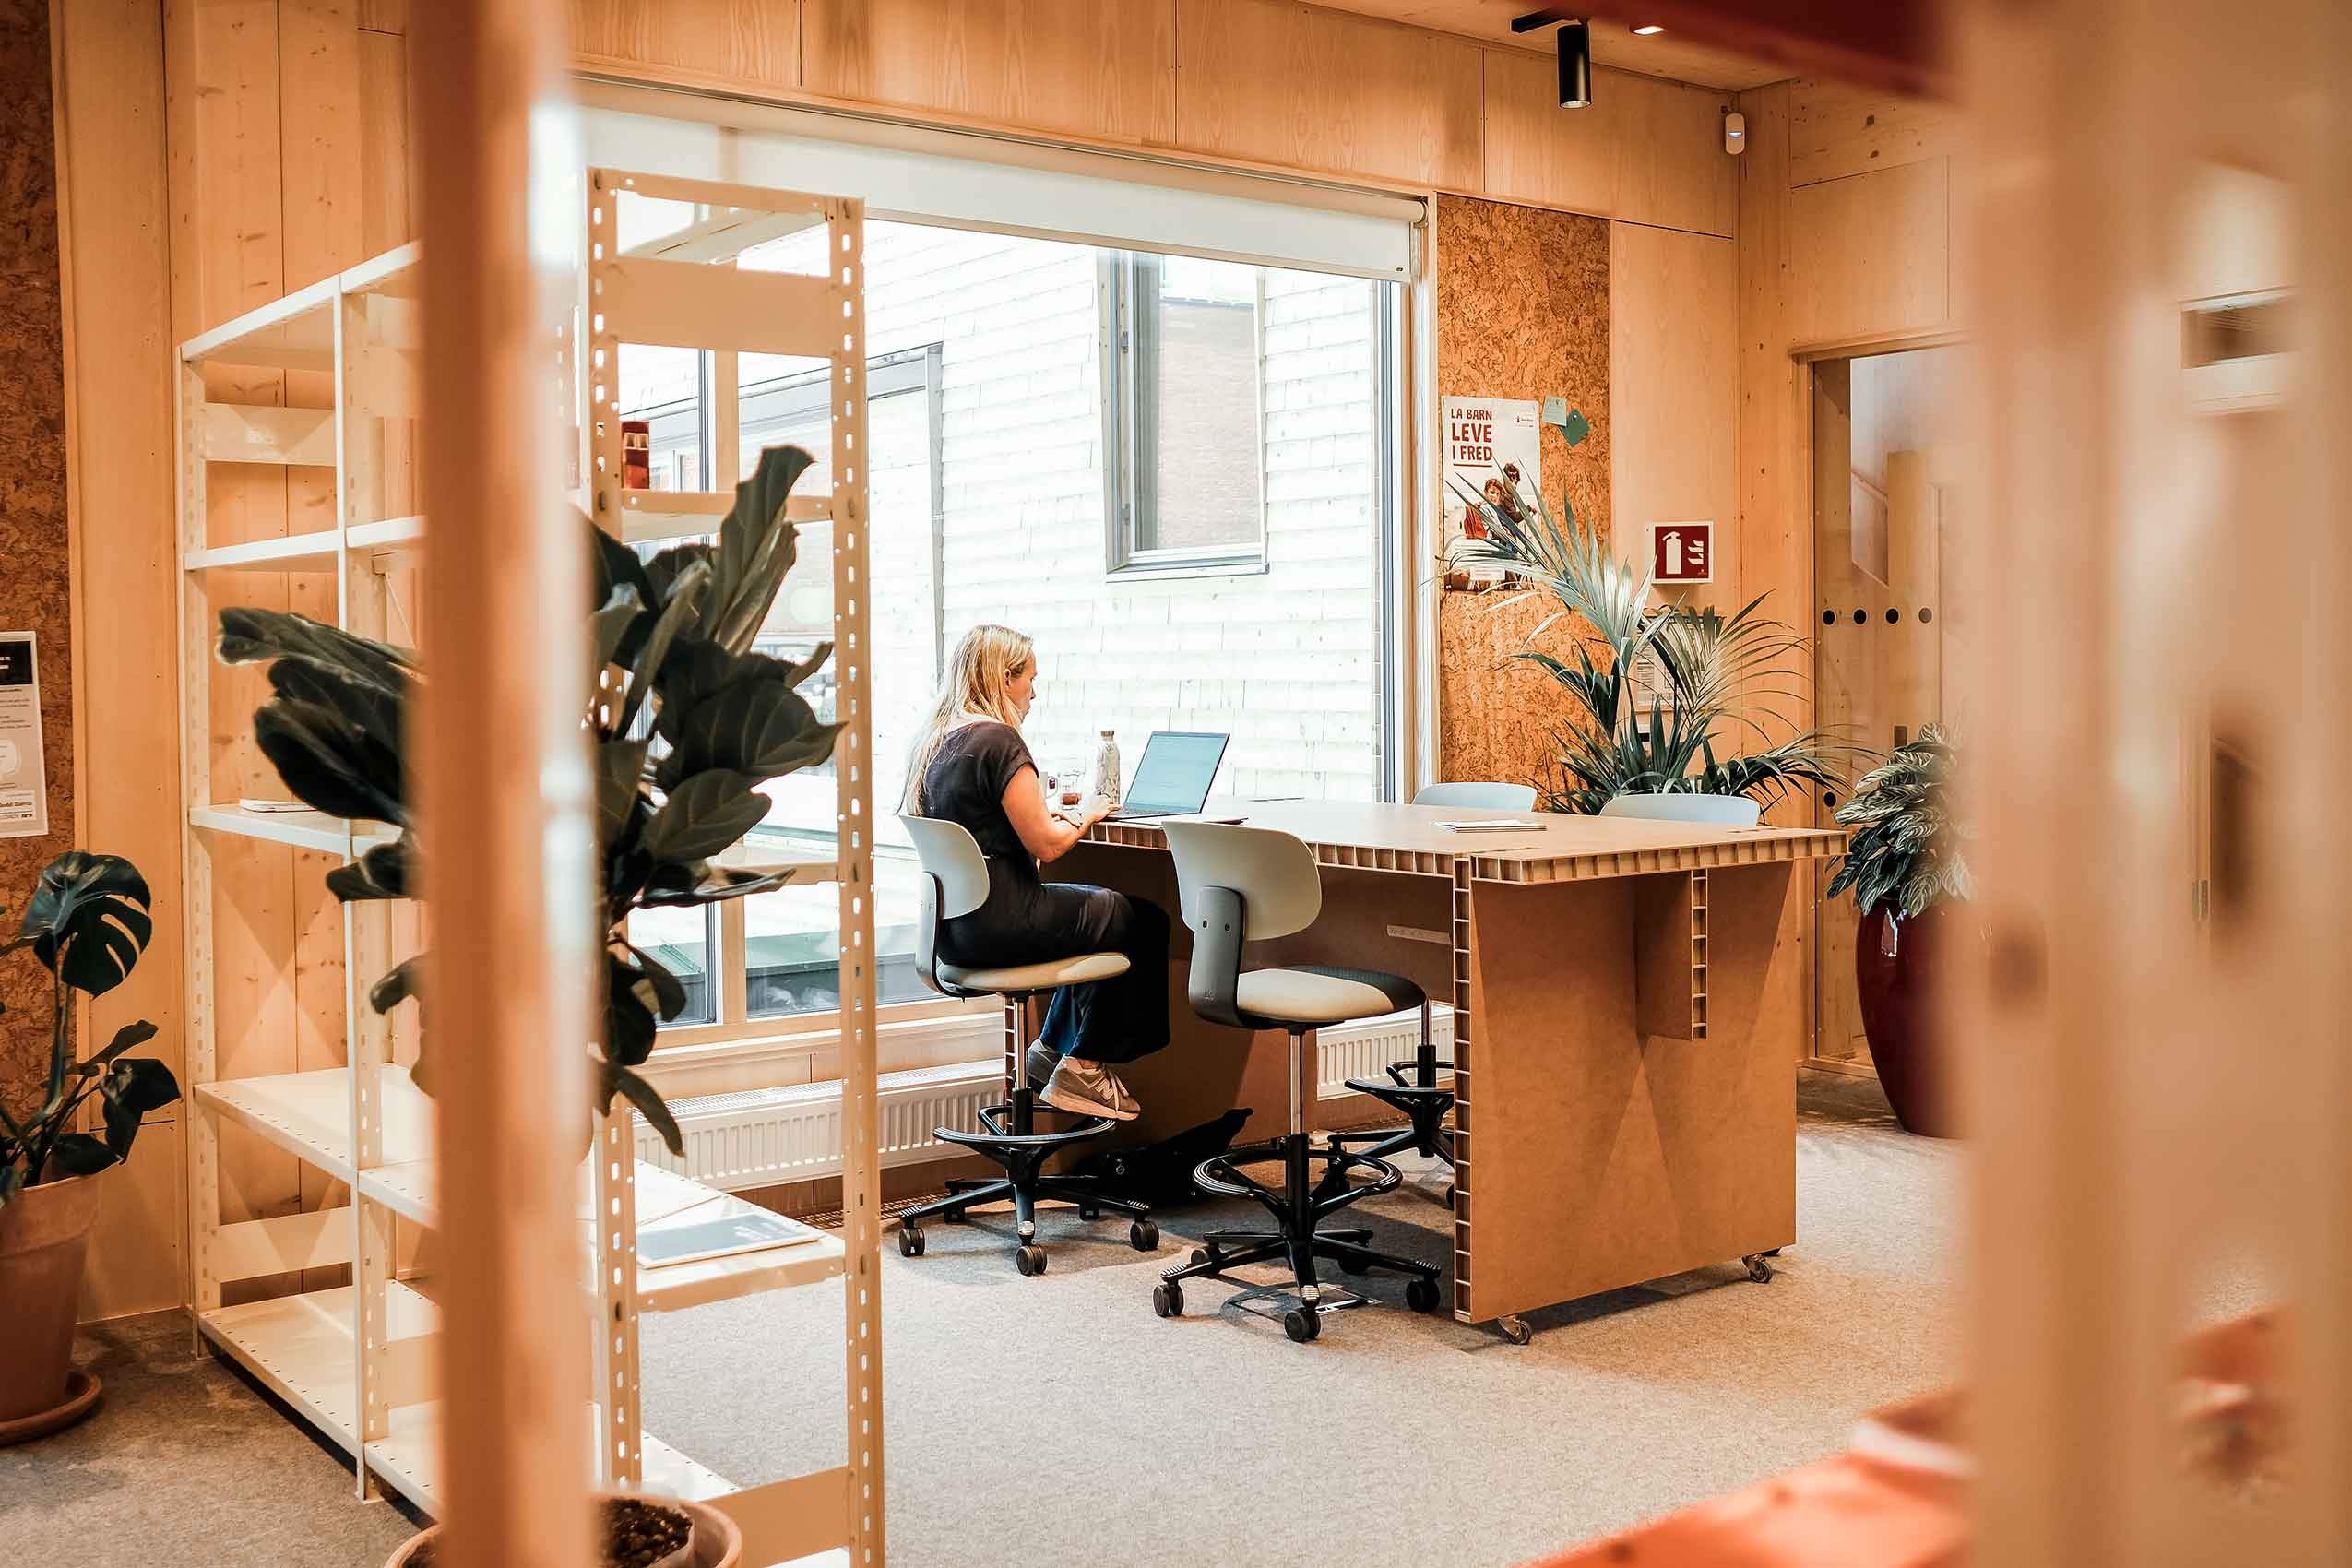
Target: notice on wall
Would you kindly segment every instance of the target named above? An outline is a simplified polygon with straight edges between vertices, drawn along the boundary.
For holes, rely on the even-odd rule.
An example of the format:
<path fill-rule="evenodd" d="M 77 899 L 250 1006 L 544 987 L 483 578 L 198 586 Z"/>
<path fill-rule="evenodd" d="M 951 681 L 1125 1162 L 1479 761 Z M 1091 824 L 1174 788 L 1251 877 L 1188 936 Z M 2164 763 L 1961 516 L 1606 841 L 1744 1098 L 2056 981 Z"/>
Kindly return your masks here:
<path fill-rule="evenodd" d="M 37 837 L 48 833 L 48 808 L 41 725 L 41 707 L 35 634 L 29 632 L 0 632 L 0 837 Z"/>
<path fill-rule="evenodd" d="M 1651 574 L 1654 582 L 1660 585 L 1706 584 L 1712 581 L 1712 521 L 1658 522 L 1651 524 Z"/>
<path fill-rule="evenodd" d="M 1458 559 L 1459 540 L 1484 538 L 1488 530 L 1477 501 L 1481 500 L 1513 517 L 1532 514 L 1540 491 L 1538 402 L 1533 400 L 1450 397 L 1443 399 L 1443 475 L 1447 520 L 1443 543 L 1448 561 Z M 1500 576 L 1499 569 L 1487 568 L 1482 576 Z"/>

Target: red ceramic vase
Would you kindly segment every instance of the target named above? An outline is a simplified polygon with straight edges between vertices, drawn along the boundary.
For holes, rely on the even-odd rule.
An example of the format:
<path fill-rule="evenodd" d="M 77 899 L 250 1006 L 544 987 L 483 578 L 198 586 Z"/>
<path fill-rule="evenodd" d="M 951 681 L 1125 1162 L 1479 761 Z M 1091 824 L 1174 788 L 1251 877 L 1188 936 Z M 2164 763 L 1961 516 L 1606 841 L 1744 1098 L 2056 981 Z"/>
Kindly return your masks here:
<path fill-rule="evenodd" d="M 1935 1137 L 1954 1137 L 1960 1134 L 1957 1098 L 1942 1021 L 1937 1010 L 1937 989 L 1966 916 L 1950 905 L 1934 905 L 1918 916 L 1895 921 L 1893 909 L 1883 903 L 1861 920 L 1856 945 L 1856 973 L 1861 1015 L 1879 1081 L 1898 1121 L 1907 1132 Z"/>

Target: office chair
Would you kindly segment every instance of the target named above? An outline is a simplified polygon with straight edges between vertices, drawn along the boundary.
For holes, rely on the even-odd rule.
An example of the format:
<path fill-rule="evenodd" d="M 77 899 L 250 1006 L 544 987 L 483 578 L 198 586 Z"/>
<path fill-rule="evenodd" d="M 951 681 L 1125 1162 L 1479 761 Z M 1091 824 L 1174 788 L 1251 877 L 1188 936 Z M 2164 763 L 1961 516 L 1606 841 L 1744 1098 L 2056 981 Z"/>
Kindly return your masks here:
<path fill-rule="evenodd" d="M 1340 1146 L 1367 1141 L 1372 1146 L 1361 1151 L 1364 1158 L 1379 1158 L 1408 1147 L 1424 1158 L 1434 1157 L 1453 1165 L 1453 1133 L 1446 1123 L 1455 1099 L 1451 1087 L 1438 1084 L 1438 1073 L 1453 1071 L 1454 1063 L 1436 1058 L 1430 1003 L 1424 1000 L 1420 1010 L 1420 1039 L 1415 1058 L 1388 1064 L 1386 1080 L 1349 1078 L 1346 1087 L 1378 1099 L 1408 1117 L 1406 1125 L 1331 1134 L 1328 1142 Z M 1526 812 L 1534 809 L 1538 793 L 1531 785 L 1484 781 L 1452 781 L 1428 784 L 1415 795 L 1414 805 Z M 1450 1206 L 1454 1198 L 1450 1183 L 1443 1200 Z"/>
<path fill-rule="evenodd" d="M 1110 1119 L 1085 1116 L 1067 1128 L 1042 1132 L 1035 1124 L 1036 1093 L 1016 1063 L 1008 1102 L 979 1110 L 980 1133 L 940 1126 L 934 1136 L 981 1154 L 1005 1168 L 1004 1180 L 950 1180 L 948 1197 L 904 1210 L 898 1217 L 901 1255 L 920 1258 L 926 1250 L 921 1220 L 936 1216 L 950 1223 L 963 1223 L 971 1206 L 1012 1199 L 1018 1240 L 1015 1256 L 1017 1271 L 1026 1277 L 1045 1272 L 1048 1255 L 1035 1241 L 1036 1200 L 1047 1196 L 1075 1203 L 1083 1219 L 1093 1220 L 1103 1209 L 1130 1217 L 1129 1244 L 1141 1253 L 1157 1249 L 1160 1236 L 1146 1205 L 1107 1195 L 1088 1178 L 1042 1173 L 1041 1167 L 1055 1152 L 1110 1130 Z M 917 926 L 916 968 L 925 984 L 945 995 L 965 998 L 996 994 L 1024 1025 L 1011 1038 L 1025 1039 L 1030 1000 L 1062 986 L 1113 978 L 1129 968 L 1123 954 L 1084 953 L 1057 960 L 997 968 L 962 968 L 938 959 L 938 937 L 946 920 L 976 910 L 986 899 L 990 881 L 985 860 L 969 830 L 953 822 L 909 815 L 901 817 L 921 861 L 923 906 Z"/>
<path fill-rule="evenodd" d="M 1529 785 L 1482 781 L 1450 781 L 1432 783 L 1423 787 L 1415 796 L 1413 805 L 1525 812 L 1535 809 L 1538 792 Z"/>
<path fill-rule="evenodd" d="M 1311 926 L 1321 909 L 1320 875 L 1309 848 L 1289 834 L 1247 826 L 1171 821 L 1162 825 L 1178 874 L 1182 911 L 1194 941 L 1188 995 L 1199 1016 L 1247 1030 L 1281 1028 L 1289 1035 L 1290 1080 L 1289 1128 L 1284 1136 L 1203 1161 L 1194 1178 L 1207 1192 L 1257 1199 L 1274 1218 L 1274 1230 L 1210 1231 L 1186 1265 L 1166 1270 L 1152 1297 L 1156 1313 L 1171 1318 L 1182 1311 L 1182 1281 L 1274 1258 L 1288 1261 L 1299 1290 L 1299 1304 L 1282 1316 L 1288 1336 L 1302 1344 L 1319 1336 L 1321 1315 L 1364 1302 L 1350 1291 L 1327 1297 L 1316 1276 L 1315 1259 L 1329 1258 L 1347 1275 L 1377 1268 L 1408 1275 L 1407 1301 L 1416 1312 L 1431 1312 L 1439 1301 L 1436 1266 L 1372 1252 L 1370 1229 L 1318 1229 L 1322 1218 L 1361 1198 L 1394 1189 L 1402 1179 L 1395 1166 L 1337 1147 L 1313 1151 L 1304 1126 L 1312 1039 L 1318 1028 L 1409 1008 L 1425 1001 L 1420 988 L 1408 979 L 1378 972 L 1317 966 L 1242 969 L 1243 944 L 1289 935 Z M 1278 1190 L 1255 1181 L 1240 1167 L 1280 1161 L 1284 1183 Z M 1311 1184 L 1309 1171 L 1317 1159 L 1324 1165 L 1324 1180 Z M 1352 1177 L 1360 1170 L 1373 1179 L 1360 1185 Z"/>
<path fill-rule="evenodd" d="M 1604 802 L 1600 816 L 1681 822 L 1739 827 L 1755 827 L 1760 823 L 1760 809 L 1756 802 L 1744 796 L 1678 792 L 1621 794 Z"/>

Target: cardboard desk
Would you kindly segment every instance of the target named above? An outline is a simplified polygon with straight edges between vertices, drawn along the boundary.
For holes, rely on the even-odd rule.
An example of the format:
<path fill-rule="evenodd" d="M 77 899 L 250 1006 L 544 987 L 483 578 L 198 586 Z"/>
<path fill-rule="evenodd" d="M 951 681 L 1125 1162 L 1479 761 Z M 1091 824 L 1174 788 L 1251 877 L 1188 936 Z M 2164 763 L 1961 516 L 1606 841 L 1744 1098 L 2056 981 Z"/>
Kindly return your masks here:
<path fill-rule="evenodd" d="M 1461 833 L 1439 822 L 1531 814 L 1315 801 L 1213 801 L 1205 814 L 1290 832 L 1311 845 L 1323 873 L 1324 911 L 1308 932 L 1247 949 L 1247 963 L 1330 962 L 1405 974 L 1454 1009 L 1456 1117 L 1453 1278 L 1455 1317 L 1525 1334 L 1516 1313 L 1781 1247 L 1795 1240 L 1795 1077 L 1803 1001 L 1796 983 L 1769 984 L 1797 862 L 1841 853 L 1842 833 L 1552 815 L 1529 831 Z M 1170 1048 L 1121 1069 L 1146 1108 L 1137 1138 L 1174 1133 L 1239 1104 L 1255 1111 L 1245 1139 L 1280 1131 L 1288 1112 L 1287 1046 L 1278 1032 L 1251 1036 L 1196 1019 L 1183 1000 L 1190 953 L 1163 834 L 1151 823 L 1104 823 L 1047 873 L 1056 880 L 1095 883 L 1159 902 L 1174 924 Z"/>

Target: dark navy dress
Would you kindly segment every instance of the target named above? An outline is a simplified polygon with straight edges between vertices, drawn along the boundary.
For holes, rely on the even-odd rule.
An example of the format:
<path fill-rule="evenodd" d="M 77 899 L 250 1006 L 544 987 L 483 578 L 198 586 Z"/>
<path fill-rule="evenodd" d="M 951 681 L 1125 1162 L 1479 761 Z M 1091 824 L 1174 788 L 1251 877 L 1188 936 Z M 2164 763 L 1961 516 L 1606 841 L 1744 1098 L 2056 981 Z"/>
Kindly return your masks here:
<path fill-rule="evenodd" d="M 1060 988 L 1052 993 L 1040 1038 L 1057 1054 L 1110 1063 L 1130 1062 L 1169 1043 L 1169 920 L 1156 904 L 1105 888 L 1079 884 L 1045 882 L 1002 807 L 1005 790 L 1020 770 L 1036 766 L 1017 731 L 1000 722 L 978 720 L 947 732 L 923 776 L 921 794 L 923 815 L 956 822 L 971 832 L 988 863 L 991 891 L 980 909 L 944 922 L 940 956 L 961 968 L 988 968 L 1040 962 L 1094 952 L 1118 952 L 1129 958 L 1129 971 L 1117 978 Z"/>

